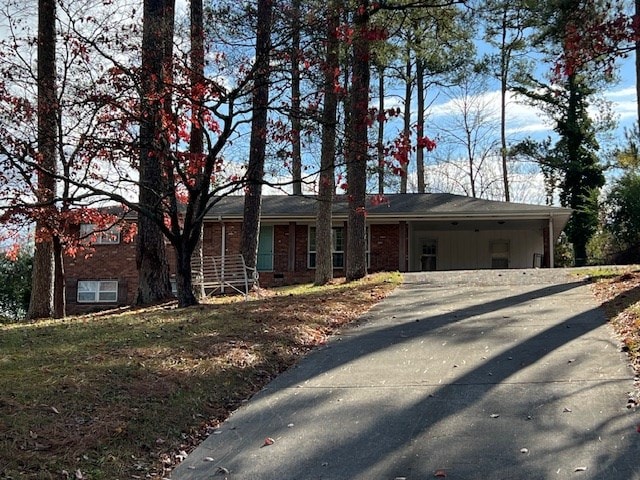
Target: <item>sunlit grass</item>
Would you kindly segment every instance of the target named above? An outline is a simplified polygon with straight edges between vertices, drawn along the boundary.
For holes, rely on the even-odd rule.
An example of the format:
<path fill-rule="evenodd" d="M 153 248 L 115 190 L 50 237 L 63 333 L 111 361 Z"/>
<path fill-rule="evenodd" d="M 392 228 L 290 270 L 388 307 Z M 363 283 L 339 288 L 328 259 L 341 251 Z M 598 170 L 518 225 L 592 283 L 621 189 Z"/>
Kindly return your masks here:
<path fill-rule="evenodd" d="M 613 278 L 626 273 L 631 273 L 640 271 L 640 266 L 636 265 L 622 265 L 618 266 L 614 265 L 609 265 L 607 266 L 595 266 L 571 270 L 572 274 L 580 276 L 586 276 L 596 281 L 603 279 Z"/>

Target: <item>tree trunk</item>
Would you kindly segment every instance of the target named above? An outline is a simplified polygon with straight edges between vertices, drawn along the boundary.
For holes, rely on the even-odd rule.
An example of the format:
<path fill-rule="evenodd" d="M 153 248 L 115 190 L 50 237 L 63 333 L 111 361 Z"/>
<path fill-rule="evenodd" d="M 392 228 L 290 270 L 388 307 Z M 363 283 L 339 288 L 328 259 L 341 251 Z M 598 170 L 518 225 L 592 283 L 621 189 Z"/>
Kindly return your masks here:
<path fill-rule="evenodd" d="M 341 0 L 331 0 L 328 6 L 327 45 L 324 73 L 324 105 L 322 117 L 321 169 L 318 190 L 318 209 L 316 221 L 316 262 L 315 285 L 325 285 L 333 279 L 332 232 L 332 208 L 335 185 L 334 174 L 336 146 L 336 131 L 338 98 L 334 87 L 339 66 L 339 43 L 336 33 L 339 25 L 341 5 Z"/>
<path fill-rule="evenodd" d="M 204 33 L 203 4 L 202 0 L 190 0 L 190 32 L 191 50 L 190 54 L 191 66 L 191 81 L 192 114 L 193 118 L 190 139 L 189 151 L 193 155 L 202 155 L 204 151 L 204 145 L 203 141 L 204 131 L 202 126 L 201 109 L 202 96 L 200 87 L 204 85 Z M 199 230 L 199 239 L 193 253 L 194 263 L 198 265 L 200 275 L 203 275 L 204 258 L 203 241 L 203 226 Z M 198 290 L 193 292 L 197 299 L 204 298 L 205 294 L 204 284 L 200 282 Z M 176 277 L 176 287 L 179 281 Z M 185 285 L 183 280 L 181 285 Z"/>
<path fill-rule="evenodd" d="M 377 156 L 378 195 L 384 195 L 385 179 L 385 165 L 384 142 L 385 121 L 384 112 L 384 100 L 385 92 L 384 75 L 385 67 L 381 65 L 378 69 L 379 80 L 378 85 L 378 95 L 379 99 L 378 108 L 378 123 Z"/>
<path fill-rule="evenodd" d="M 508 175 L 507 150 L 506 125 L 506 106 L 507 84 L 509 69 L 509 58 L 510 53 L 507 49 L 507 21 L 508 5 L 503 7 L 502 34 L 501 69 L 500 73 L 501 89 L 501 152 L 504 193 L 506 202 L 510 202 L 509 180 Z"/>
<path fill-rule="evenodd" d="M 48 221 L 54 207 L 51 203 L 55 195 L 56 184 L 53 175 L 56 171 L 57 106 L 56 89 L 56 0 L 39 0 L 38 7 L 38 63 L 37 67 L 38 111 L 37 133 L 38 141 L 39 165 L 42 169 L 38 174 L 38 202 L 45 206 L 44 213 L 39 215 L 36 221 L 36 241 L 34 253 L 34 264 L 32 278 L 32 290 L 27 318 L 31 319 L 52 317 L 53 313 L 54 268 L 53 245 Z"/>
<path fill-rule="evenodd" d="M 475 175 L 476 175 L 472 139 L 472 134 L 470 130 L 465 131 L 467 142 L 468 167 L 469 169 L 468 173 L 469 177 L 471 193 L 472 198 L 476 198 L 476 188 Z"/>
<path fill-rule="evenodd" d="M 412 81 L 411 74 L 412 76 L 411 54 L 410 49 L 407 49 L 407 58 L 405 68 L 405 88 L 404 111 L 404 123 L 403 134 L 407 142 L 409 141 L 411 130 L 411 108 L 412 86 Z M 407 151 L 406 163 L 401 166 L 402 171 L 400 193 L 407 193 L 408 178 L 409 172 L 409 163 L 410 155 Z"/>
<path fill-rule="evenodd" d="M 138 283 L 137 304 L 150 304 L 167 299 L 171 296 L 168 264 L 164 239 L 160 226 L 164 220 L 161 211 L 161 202 L 166 188 L 163 176 L 163 166 L 165 162 L 165 147 L 162 139 L 165 134 L 162 127 L 163 103 L 158 99 L 166 97 L 167 82 L 172 66 L 171 49 L 168 44 L 173 44 L 173 20 L 174 5 L 173 0 L 144 0 L 142 55 L 140 141 L 140 179 L 139 204 L 143 212 L 138 219 L 137 253 Z"/>
<path fill-rule="evenodd" d="M 507 142 L 506 135 L 506 102 L 507 84 L 506 79 L 504 76 L 501 80 L 501 151 L 502 165 L 503 181 L 505 200 L 506 202 L 510 202 L 510 194 L 508 172 Z"/>
<path fill-rule="evenodd" d="M 31 292 L 29 307 L 26 318 L 29 319 L 49 318 L 53 316 L 53 278 L 54 272 L 53 249 L 52 242 L 47 241 L 45 242 L 36 242 L 34 251 Z"/>
<path fill-rule="evenodd" d="M 192 252 L 185 241 L 178 244 L 174 249 L 176 257 L 176 289 L 177 293 L 178 307 L 182 308 L 194 305 L 198 303 L 193 291 L 191 262 Z"/>
<path fill-rule="evenodd" d="M 252 107 L 253 113 L 251 130 L 249 163 L 247 169 L 247 186 L 245 195 L 241 250 L 248 268 L 255 268 L 257 263 L 258 238 L 260 225 L 260 218 L 266 147 L 266 140 L 268 113 L 269 90 L 272 11 L 272 0 L 258 0 L 257 14 L 256 55 L 254 78 L 253 103 Z"/>
<path fill-rule="evenodd" d="M 192 108 L 192 122 L 191 126 L 189 150 L 191 154 L 202 154 L 204 150 L 203 138 L 204 132 L 202 125 L 201 110 L 201 105 L 203 100 L 201 87 L 204 87 L 204 46 L 203 15 L 203 4 L 202 0 L 190 0 L 190 40 L 191 44 L 190 59 L 191 66 L 190 73 Z"/>
<path fill-rule="evenodd" d="M 54 236 L 53 239 L 54 275 L 54 306 L 53 317 L 57 319 L 64 318 L 66 315 L 66 303 L 65 280 L 64 266 L 63 249 L 59 236 Z"/>
<path fill-rule="evenodd" d="M 420 59 L 416 59 L 416 79 L 417 101 L 417 138 L 419 139 L 424 136 L 425 97 L 424 84 L 424 62 Z M 417 141 L 416 144 L 416 163 L 417 185 L 418 193 L 425 193 L 424 151 L 424 148 L 419 146 Z"/>
<path fill-rule="evenodd" d="M 351 94 L 351 112 L 348 133 L 347 169 L 348 221 L 346 271 L 345 271 L 347 282 L 363 278 L 366 274 L 366 169 L 368 154 L 368 136 L 367 128 L 369 97 L 370 67 L 371 56 L 369 39 L 367 37 L 369 26 L 369 0 L 358 0 L 354 17 L 353 60 L 354 58 Z"/>
<path fill-rule="evenodd" d="M 302 126 L 301 119 L 300 66 L 300 0 L 292 0 L 292 37 L 291 60 L 291 110 L 290 114 L 292 142 L 292 169 L 293 195 L 302 195 L 302 164 L 301 141 L 301 130 Z"/>

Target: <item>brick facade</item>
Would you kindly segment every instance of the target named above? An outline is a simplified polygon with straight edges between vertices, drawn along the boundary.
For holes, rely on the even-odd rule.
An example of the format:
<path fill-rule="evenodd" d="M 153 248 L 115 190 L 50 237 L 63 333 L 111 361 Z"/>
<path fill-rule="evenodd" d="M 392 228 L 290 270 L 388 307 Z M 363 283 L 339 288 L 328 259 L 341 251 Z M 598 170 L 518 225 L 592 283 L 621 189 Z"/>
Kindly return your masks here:
<path fill-rule="evenodd" d="M 76 257 L 65 257 L 67 308 L 69 314 L 78 314 L 133 304 L 136 295 L 138 278 L 136 267 L 136 247 L 135 242 L 129 243 L 122 243 L 114 245 L 94 245 L 92 253 L 88 256 L 81 254 Z M 308 267 L 308 237 L 310 224 L 290 222 L 273 225 L 274 236 L 273 243 L 273 271 L 260 272 L 260 286 L 267 287 L 312 282 L 315 276 L 315 270 Z M 370 226 L 370 271 L 399 270 L 399 253 L 400 229 L 398 224 L 381 224 Z M 225 254 L 240 253 L 242 222 L 207 222 L 203 230 L 203 248 L 205 256 L 221 256 L 223 246 L 222 231 L 225 231 L 224 246 Z M 118 302 L 82 303 L 77 301 L 77 284 L 83 280 L 118 280 Z M 167 250 L 172 276 L 175 272 L 175 262 L 171 245 L 167 244 Z M 334 269 L 334 276 L 339 277 L 344 275 L 343 269 Z M 344 227 L 346 233 L 346 221 Z"/>
<path fill-rule="evenodd" d="M 136 248 L 135 243 L 122 243 L 115 245 L 93 245 L 93 252 L 89 254 L 81 253 L 74 257 L 65 257 L 65 277 L 67 308 L 69 314 L 85 313 L 120 306 L 133 304 L 136 295 L 138 278 L 136 267 Z M 118 280 L 118 301 L 114 303 L 78 303 L 77 298 L 77 290 L 78 282 L 84 280 Z"/>
<path fill-rule="evenodd" d="M 394 271 L 400 268 L 399 250 L 400 240 L 400 224 L 374 224 L 370 226 L 370 239 L 369 243 L 370 257 L 369 271 L 373 272 L 382 271 Z"/>

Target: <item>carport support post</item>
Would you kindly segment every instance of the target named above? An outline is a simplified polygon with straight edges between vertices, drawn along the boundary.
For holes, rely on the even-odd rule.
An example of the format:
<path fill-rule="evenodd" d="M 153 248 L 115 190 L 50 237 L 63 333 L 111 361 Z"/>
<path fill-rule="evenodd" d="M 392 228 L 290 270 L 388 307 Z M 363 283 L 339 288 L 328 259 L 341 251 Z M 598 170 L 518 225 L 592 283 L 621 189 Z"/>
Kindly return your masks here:
<path fill-rule="evenodd" d="M 408 271 L 407 264 L 407 223 L 404 221 L 400 221 L 399 224 L 399 271 L 404 272 Z"/>
<path fill-rule="evenodd" d="M 553 220 L 553 216 L 550 216 L 548 224 L 549 246 L 549 268 L 554 268 L 554 239 Z"/>

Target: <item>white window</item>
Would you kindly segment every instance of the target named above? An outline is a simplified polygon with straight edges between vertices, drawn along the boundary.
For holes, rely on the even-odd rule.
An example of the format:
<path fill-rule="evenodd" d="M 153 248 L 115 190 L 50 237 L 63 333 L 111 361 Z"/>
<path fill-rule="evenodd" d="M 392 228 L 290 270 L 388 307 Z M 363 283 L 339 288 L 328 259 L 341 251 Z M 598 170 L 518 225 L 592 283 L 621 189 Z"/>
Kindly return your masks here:
<path fill-rule="evenodd" d="M 333 267 L 335 269 L 344 269 L 344 227 L 332 227 L 332 245 Z M 316 227 L 309 227 L 309 238 L 308 261 L 309 268 L 316 268 Z"/>
<path fill-rule="evenodd" d="M 93 224 L 80 224 L 80 240 L 88 243 L 102 245 L 120 244 L 120 228 L 116 226 L 113 226 L 103 231 L 96 231 L 96 226 Z"/>
<path fill-rule="evenodd" d="M 112 280 L 102 280 L 98 281 L 92 280 L 79 280 L 77 286 L 77 299 L 78 303 L 108 303 L 117 302 L 118 298 L 118 281 Z"/>

